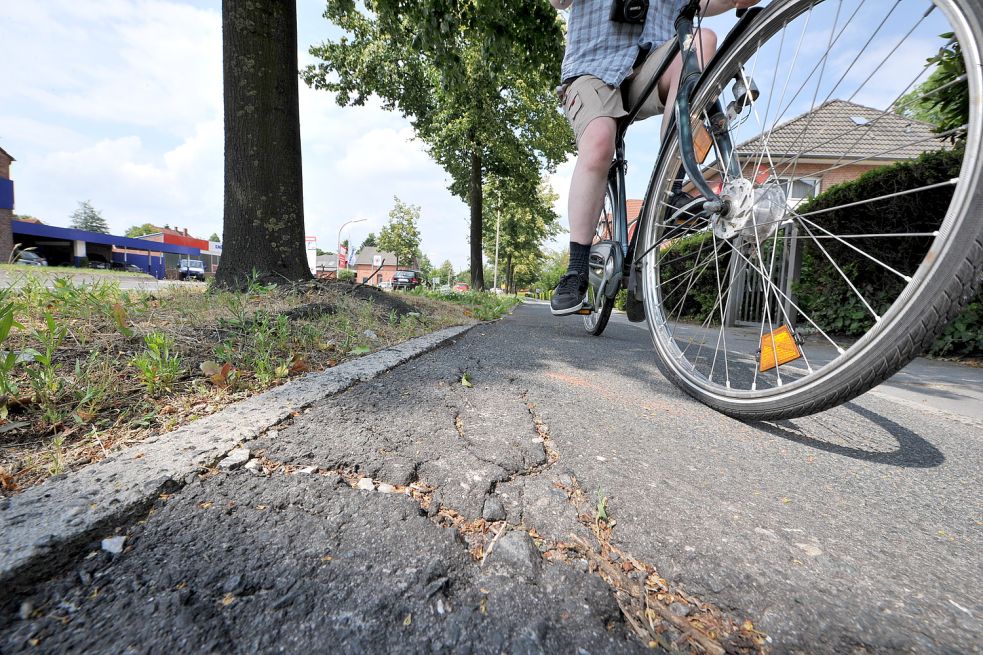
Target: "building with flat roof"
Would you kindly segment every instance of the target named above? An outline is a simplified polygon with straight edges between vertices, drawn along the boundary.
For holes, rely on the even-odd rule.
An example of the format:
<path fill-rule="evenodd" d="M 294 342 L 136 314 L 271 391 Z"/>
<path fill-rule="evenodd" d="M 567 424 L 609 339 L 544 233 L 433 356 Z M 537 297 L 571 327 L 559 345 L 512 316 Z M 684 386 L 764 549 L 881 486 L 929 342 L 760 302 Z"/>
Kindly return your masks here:
<path fill-rule="evenodd" d="M 13 241 L 11 229 L 11 223 L 13 219 L 14 199 L 14 187 L 13 182 L 10 178 L 10 165 L 15 159 L 0 146 L 0 261 L 7 261 L 13 248 Z"/>
<path fill-rule="evenodd" d="M 113 264 L 134 265 L 159 279 L 166 277 L 165 256 L 200 258 L 201 250 L 194 247 L 100 233 L 23 221 L 13 220 L 10 225 L 13 238 L 22 248 L 30 247 L 47 259 L 49 265 L 80 266 L 94 262 Z"/>

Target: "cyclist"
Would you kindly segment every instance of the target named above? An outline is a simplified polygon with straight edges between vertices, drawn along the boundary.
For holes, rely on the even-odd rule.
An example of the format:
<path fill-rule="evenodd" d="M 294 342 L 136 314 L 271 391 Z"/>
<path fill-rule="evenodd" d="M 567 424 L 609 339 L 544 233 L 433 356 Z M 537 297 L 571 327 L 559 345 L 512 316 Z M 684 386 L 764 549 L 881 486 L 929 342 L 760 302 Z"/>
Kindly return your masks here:
<path fill-rule="evenodd" d="M 562 67 L 562 84 L 558 90 L 565 114 L 575 133 L 578 155 L 571 181 L 568 202 L 571 241 L 569 268 L 551 295 L 551 312 L 557 316 L 577 313 L 587 298 L 589 253 L 605 192 L 608 172 L 614 153 L 617 120 L 627 114 L 619 87 L 628 83 L 628 101 L 634 103 L 669 52 L 675 37 L 674 21 L 687 0 L 549 0 L 557 10 L 569 9 L 566 49 Z M 658 114 L 674 104 L 682 63 L 678 54 L 658 83 L 658 92 L 651 95 L 637 117 L 642 119 Z M 705 16 L 721 14 L 728 10 L 753 6 L 761 0 L 701 0 L 701 13 Z M 693 40 L 702 64 L 715 54 L 717 38 L 711 30 L 702 28 Z"/>

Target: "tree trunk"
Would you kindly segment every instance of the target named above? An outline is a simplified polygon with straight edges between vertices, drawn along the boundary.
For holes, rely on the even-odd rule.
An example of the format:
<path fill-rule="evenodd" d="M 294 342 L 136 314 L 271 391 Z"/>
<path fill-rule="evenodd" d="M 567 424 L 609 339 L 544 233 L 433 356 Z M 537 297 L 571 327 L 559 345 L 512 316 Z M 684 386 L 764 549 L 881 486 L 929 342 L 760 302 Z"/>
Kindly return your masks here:
<path fill-rule="evenodd" d="M 224 288 L 243 288 L 254 271 L 262 282 L 280 282 L 311 279 L 311 273 L 306 259 L 299 115 L 296 0 L 222 0 L 225 143 L 225 169 L 223 251 L 216 282 Z"/>
<path fill-rule="evenodd" d="M 482 235 L 482 203 L 483 199 L 482 184 L 482 163 L 480 154 L 475 149 L 471 155 L 471 170 L 469 184 L 469 200 L 471 215 L 470 248 L 470 259 L 471 285 L 474 290 L 484 290 Z"/>
<path fill-rule="evenodd" d="M 511 292 L 513 274 L 512 276 L 512 253 L 513 252 L 509 251 L 507 259 L 506 268 L 506 291 Z"/>

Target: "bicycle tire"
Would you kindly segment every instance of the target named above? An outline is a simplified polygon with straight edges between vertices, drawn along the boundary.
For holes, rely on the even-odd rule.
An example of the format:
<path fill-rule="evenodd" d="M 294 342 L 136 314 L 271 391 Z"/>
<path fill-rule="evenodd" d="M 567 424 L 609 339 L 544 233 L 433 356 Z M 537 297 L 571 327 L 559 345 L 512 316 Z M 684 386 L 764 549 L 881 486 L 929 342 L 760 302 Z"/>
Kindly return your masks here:
<path fill-rule="evenodd" d="M 593 336 L 600 336 L 605 330 L 610 318 L 613 307 L 613 300 L 607 297 L 603 297 L 599 300 L 593 297 L 593 293 L 589 292 L 589 299 L 596 310 L 583 317 L 584 327 L 587 333 Z M 609 177 L 605 199 L 605 203 L 602 207 L 595 235 L 604 240 L 610 240 L 612 236 L 611 220 L 615 199 L 617 195 L 613 180 Z M 604 235 L 600 232 L 605 229 Z"/>
<path fill-rule="evenodd" d="M 977 209 L 983 202 L 983 166 L 976 151 L 983 132 L 980 102 L 971 103 L 962 170 L 954 184 L 952 200 L 925 258 L 902 292 L 869 332 L 819 369 L 784 386 L 736 392 L 713 381 L 713 368 L 707 381 L 679 357 L 679 346 L 666 329 L 666 319 L 651 255 L 643 261 L 643 294 L 649 329 L 655 349 L 657 365 L 666 378 L 697 400 L 720 412 L 741 420 L 779 420 L 817 413 L 849 401 L 890 377 L 928 347 L 949 322 L 959 314 L 983 283 L 983 222 Z M 719 53 L 702 77 L 693 94 L 693 106 L 703 106 L 720 91 L 732 67 L 748 60 L 747 53 L 766 42 L 794 18 L 794 10 L 823 3 L 806 0 L 771 4 L 763 10 L 749 30 L 735 41 L 730 51 Z M 983 88 L 980 63 L 983 57 L 983 3 L 979 0 L 939 1 L 934 4 L 943 11 L 962 47 L 971 97 L 979 98 Z M 679 134 L 672 125 L 650 181 L 646 199 L 658 197 L 678 171 Z M 638 252 L 650 252 L 660 239 L 659 202 L 647 202 Z"/>

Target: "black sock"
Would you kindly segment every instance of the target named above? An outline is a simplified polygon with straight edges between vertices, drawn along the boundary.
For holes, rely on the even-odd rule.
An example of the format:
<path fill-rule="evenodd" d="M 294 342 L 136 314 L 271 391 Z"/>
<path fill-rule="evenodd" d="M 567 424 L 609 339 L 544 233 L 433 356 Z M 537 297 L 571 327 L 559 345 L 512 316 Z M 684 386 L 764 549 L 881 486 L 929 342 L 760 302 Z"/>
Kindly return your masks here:
<path fill-rule="evenodd" d="M 570 241 L 570 257 L 568 269 L 568 273 L 576 273 L 583 278 L 587 278 L 589 271 L 589 257 L 591 246 Z"/>

